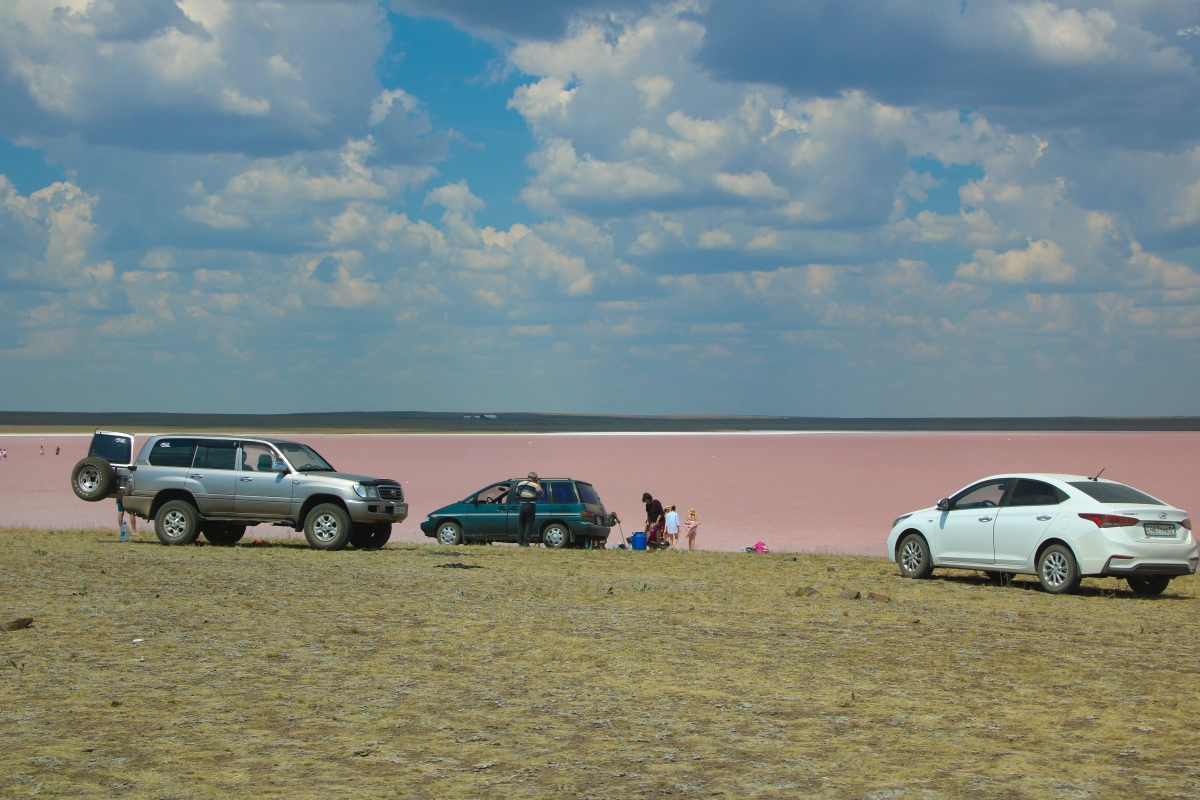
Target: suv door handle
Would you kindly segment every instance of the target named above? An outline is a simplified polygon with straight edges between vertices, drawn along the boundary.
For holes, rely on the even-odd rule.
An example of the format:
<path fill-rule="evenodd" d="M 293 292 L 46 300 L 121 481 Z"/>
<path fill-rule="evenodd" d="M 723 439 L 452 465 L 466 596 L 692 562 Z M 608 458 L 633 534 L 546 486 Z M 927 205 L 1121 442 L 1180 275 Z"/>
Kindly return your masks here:
<path fill-rule="evenodd" d="M 244 482 L 248 482 L 253 481 L 253 477 L 241 477 L 239 480 Z"/>
<path fill-rule="evenodd" d="M 981 517 L 977 519 L 981 522 L 991 521 L 994 518 L 990 517 Z"/>
<path fill-rule="evenodd" d="M 202 479 L 204 475 L 200 474 L 192 474 L 188 476 L 189 478 L 198 479 Z"/>
<path fill-rule="evenodd" d="M 1047 521 L 1053 518 L 1052 517 L 1051 515 L 1041 515 L 1036 517 L 1037 520 L 1042 521 Z"/>

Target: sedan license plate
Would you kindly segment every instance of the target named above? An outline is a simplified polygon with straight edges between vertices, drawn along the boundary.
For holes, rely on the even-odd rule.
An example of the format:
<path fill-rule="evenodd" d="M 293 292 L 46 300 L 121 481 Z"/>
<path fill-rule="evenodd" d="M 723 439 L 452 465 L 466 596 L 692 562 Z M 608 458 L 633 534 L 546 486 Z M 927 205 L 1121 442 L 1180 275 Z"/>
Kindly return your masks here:
<path fill-rule="evenodd" d="M 1176 530 L 1174 525 L 1166 524 L 1158 524 L 1146 523 L 1144 527 L 1146 537 L 1167 537 L 1174 538 L 1176 534 Z"/>

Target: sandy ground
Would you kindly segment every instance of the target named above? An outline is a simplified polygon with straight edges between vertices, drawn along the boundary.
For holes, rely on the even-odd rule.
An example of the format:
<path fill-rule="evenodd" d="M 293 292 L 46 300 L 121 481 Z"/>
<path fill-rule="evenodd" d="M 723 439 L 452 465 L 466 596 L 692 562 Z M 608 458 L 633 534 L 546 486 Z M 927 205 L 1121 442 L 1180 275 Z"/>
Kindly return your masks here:
<path fill-rule="evenodd" d="M 531 468 L 544 477 L 571 477 L 593 482 L 607 506 L 626 520 L 625 534 L 640 530 L 644 511 L 639 501 L 643 490 L 682 510 L 696 506 L 702 519 L 697 544 L 704 549 L 734 550 L 762 539 L 774 550 L 882 555 L 890 523 L 898 514 L 927 506 L 982 477 L 1011 470 L 1094 474 L 1104 467 L 1107 478 L 1126 482 L 1196 514 L 1200 512 L 1200 487 L 1193 464 L 1200 433 L 897 433 L 826 434 L 532 435 L 304 435 L 293 437 L 312 445 L 341 470 L 402 480 L 411 508 L 410 520 L 395 528 L 392 541 L 427 542 L 416 525 L 429 512 L 502 478 L 524 476 Z M 86 452 L 87 435 L 4 436 L 0 442 L 11 454 L 0 465 L 0 526 L 62 529 L 116 527 L 114 503 L 81 503 L 69 490 L 69 471 Z M 279 535 L 283 529 L 260 527 L 247 536 Z M 39 444 L 51 455 L 38 456 Z"/>
<path fill-rule="evenodd" d="M 1194 798 L 1200 796 L 1197 725 L 1197 577 L 1180 578 L 1160 598 L 1137 599 L 1114 579 L 1088 579 L 1078 596 L 1050 597 L 1028 581 L 993 587 L 973 573 L 936 573 L 933 581 L 906 580 L 885 560 L 850 556 L 599 552 L 393 545 L 379 551 L 316 552 L 290 540 L 263 547 L 164 547 L 146 540 L 120 544 L 105 532 L 0 531 L 0 621 L 32 616 L 33 627 L 0 634 L 0 797 L 259 798 L 783 798 L 808 797 L 945 800 L 961 798 Z M 839 598 L 846 589 L 886 594 L 890 601 Z"/>

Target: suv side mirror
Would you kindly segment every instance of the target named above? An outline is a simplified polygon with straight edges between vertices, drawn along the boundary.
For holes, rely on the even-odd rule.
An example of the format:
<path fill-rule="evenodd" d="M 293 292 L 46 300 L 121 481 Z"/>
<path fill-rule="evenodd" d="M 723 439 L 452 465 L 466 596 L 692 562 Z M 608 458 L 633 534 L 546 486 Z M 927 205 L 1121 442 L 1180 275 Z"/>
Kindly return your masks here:
<path fill-rule="evenodd" d="M 277 472 L 285 472 L 285 473 L 290 471 L 287 465 L 284 461 L 279 460 L 272 462 L 271 470 Z"/>
<path fill-rule="evenodd" d="M 938 501 L 936 505 L 937 509 L 944 512 L 951 510 L 951 506 L 949 498 L 943 498 Z"/>

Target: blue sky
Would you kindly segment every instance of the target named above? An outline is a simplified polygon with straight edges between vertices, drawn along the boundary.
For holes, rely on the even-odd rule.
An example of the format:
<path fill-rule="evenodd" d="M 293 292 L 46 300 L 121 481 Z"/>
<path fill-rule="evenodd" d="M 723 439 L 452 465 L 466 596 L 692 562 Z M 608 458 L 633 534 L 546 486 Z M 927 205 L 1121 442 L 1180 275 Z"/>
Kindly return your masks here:
<path fill-rule="evenodd" d="M 417 409 L 422 410 L 921 416 L 1200 414 L 1200 12 L 1194 2 L 868 2 L 687 0 L 657 4 L 630 0 L 232 2 L 228 0 L 15 0 L 0 9 L 0 408 L 242 412 Z"/>

